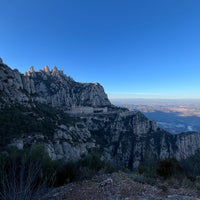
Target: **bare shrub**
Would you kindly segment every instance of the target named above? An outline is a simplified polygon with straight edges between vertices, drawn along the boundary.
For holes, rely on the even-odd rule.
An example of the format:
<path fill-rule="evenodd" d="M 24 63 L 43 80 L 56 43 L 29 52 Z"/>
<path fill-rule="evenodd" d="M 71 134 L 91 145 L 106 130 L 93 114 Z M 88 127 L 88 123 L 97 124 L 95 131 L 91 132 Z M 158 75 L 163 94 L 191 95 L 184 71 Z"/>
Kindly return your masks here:
<path fill-rule="evenodd" d="M 5 200 L 33 200 L 38 199 L 36 200 L 42 199 L 42 195 L 46 187 L 45 180 L 43 180 L 43 176 L 42 167 L 40 161 L 32 161 L 28 154 L 23 156 L 24 157 L 14 156 L 10 157 L 6 159 L 1 163 L 0 176 L 1 180 L 0 182 L 1 186 L 0 195 L 0 199 Z"/>

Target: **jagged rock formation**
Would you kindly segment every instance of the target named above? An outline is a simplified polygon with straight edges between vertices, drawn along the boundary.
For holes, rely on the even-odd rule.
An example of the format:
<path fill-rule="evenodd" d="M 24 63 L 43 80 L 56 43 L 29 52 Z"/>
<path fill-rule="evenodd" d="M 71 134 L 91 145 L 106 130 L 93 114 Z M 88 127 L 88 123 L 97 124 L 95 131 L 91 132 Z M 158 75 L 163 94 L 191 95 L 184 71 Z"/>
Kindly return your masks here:
<path fill-rule="evenodd" d="M 196 151 L 200 149 L 200 144 L 199 146 L 200 140 L 200 133 L 194 132 L 187 132 L 185 133 L 179 134 L 175 136 L 176 140 L 176 144 L 178 148 L 178 149 L 175 153 L 175 158 L 177 158 L 179 160 L 185 159 L 189 157 L 190 156 L 194 155 L 195 153 L 199 153 Z"/>
<path fill-rule="evenodd" d="M 45 66 L 41 71 L 35 72 L 32 66 L 29 71 L 23 75 L 16 70 L 12 70 L 7 66 L 1 63 L 0 64 L 0 82 L 1 80 L 0 91 L 1 95 L 0 100 L 0 105 L 11 103 L 19 103 L 26 104 L 34 101 L 47 104 L 65 110 L 69 110 L 73 107 L 81 106 L 98 107 L 103 107 L 110 106 L 111 104 L 101 85 L 97 83 L 80 83 L 76 82 L 71 78 L 65 75 L 62 70 L 58 70 L 56 66 L 50 71 L 48 66 Z"/>
<path fill-rule="evenodd" d="M 116 115 L 109 115 L 102 117 L 91 117 L 87 118 L 87 124 L 90 131 L 93 137 L 96 138 L 98 144 L 104 147 L 104 159 L 115 163 L 119 165 L 123 165 L 131 169 L 137 167 L 140 163 L 147 162 L 150 160 L 157 160 L 169 158 L 176 158 L 177 160 L 181 160 L 195 154 L 200 147 L 200 134 L 195 132 L 185 133 L 178 135 L 173 135 L 157 127 L 155 123 L 147 119 L 142 113 L 138 112 L 134 113 L 125 111 L 125 112 L 114 114 Z"/>
<path fill-rule="evenodd" d="M 0 64 L 3 64 L 3 61 L 1 57 L 0 60 Z"/>
<path fill-rule="evenodd" d="M 16 70 L 13 70 L 4 64 L 0 63 L 0 119 L 2 123 L 0 126 L 0 130 L 2 141 L 9 141 L 9 145 L 16 146 L 20 149 L 39 143 L 44 144 L 49 155 L 53 159 L 63 159 L 67 161 L 71 160 L 75 161 L 80 159 L 82 155 L 86 154 L 95 148 L 101 149 L 102 155 L 102 159 L 117 165 L 133 168 L 138 166 L 142 162 L 146 162 L 149 160 L 155 160 L 175 157 L 179 160 L 183 159 L 195 154 L 200 147 L 200 134 L 196 133 L 186 133 L 178 135 L 173 135 L 157 127 L 155 123 L 147 119 L 144 115 L 139 112 L 134 113 L 129 111 L 112 106 L 100 84 L 86 83 L 80 83 L 76 82 L 55 67 L 50 71 L 48 66 L 36 73 L 32 66 L 29 71 L 23 75 Z M 62 112 L 72 110 L 73 116 L 70 117 Z M 16 103 L 21 105 L 16 112 Z M 0 146 L 6 146 L 3 142 Z M 84 115 L 79 114 L 85 111 Z M 74 115 L 77 111 L 79 115 Z M 6 112 L 6 118 L 3 118 Z M 6 106 L 10 107 L 10 111 Z M 16 138 L 16 130 L 18 134 Z"/>

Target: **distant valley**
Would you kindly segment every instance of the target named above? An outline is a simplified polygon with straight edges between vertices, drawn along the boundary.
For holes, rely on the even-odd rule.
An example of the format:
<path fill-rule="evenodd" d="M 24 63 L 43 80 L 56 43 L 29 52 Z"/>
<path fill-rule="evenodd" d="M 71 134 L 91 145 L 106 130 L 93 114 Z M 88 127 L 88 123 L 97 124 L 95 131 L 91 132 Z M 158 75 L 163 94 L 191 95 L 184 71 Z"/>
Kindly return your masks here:
<path fill-rule="evenodd" d="M 171 133 L 176 134 L 183 132 L 194 131 L 200 132 L 200 101 L 198 100 L 155 100 L 136 99 L 132 100 L 113 100 L 114 105 L 122 106 L 134 111 L 134 110 L 138 110 L 145 114 L 148 118 L 154 121 L 156 121 L 157 125 L 162 128 Z"/>

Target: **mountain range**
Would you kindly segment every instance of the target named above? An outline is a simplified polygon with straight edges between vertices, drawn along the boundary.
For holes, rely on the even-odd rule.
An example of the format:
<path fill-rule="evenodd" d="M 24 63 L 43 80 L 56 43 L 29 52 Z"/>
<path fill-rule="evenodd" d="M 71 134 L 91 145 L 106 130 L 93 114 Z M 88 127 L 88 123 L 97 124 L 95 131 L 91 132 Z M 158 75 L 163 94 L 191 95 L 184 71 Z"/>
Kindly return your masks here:
<path fill-rule="evenodd" d="M 0 147 L 0 152 L 6 152 L 8 148 L 13 147 L 20 149 L 24 149 L 36 144 L 43 144 L 51 160 L 77 161 L 83 156 L 88 154 L 95 150 L 99 152 L 100 159 L 118 166 L 123 166 L 132 169 L 150 160 L 157 160 L 169 158 L 175 158 L 178 160 L 183 160 L 198 152 L 200 148 L 200 134 L 196 132 L 190 132 L 174 135 L 158 127 L 155 122 L 151 121 L 140 112 L 132 112 L 125 108 L 117 107 L 111 104 L 102 86 L 98 83 L 81 83 L 77 82 L 56 67 L 51 70 L 46 65 L 42 70 L 36 71 L 31 66 L 29 71 L 22 75 L 17 69 L 12 69 L 4 63 L 1 58 L 0 63 L 0 134 L 1 138 Z"/>

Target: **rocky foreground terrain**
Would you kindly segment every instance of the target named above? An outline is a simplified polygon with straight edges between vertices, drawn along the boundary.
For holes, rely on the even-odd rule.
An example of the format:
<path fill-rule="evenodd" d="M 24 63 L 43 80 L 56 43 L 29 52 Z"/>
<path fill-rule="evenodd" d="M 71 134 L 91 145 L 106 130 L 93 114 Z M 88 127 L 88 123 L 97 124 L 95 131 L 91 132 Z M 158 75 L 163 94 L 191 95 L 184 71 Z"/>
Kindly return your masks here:
<path fill-rule="evenodd" d="M 196 189 L 180 187 L 179 183 L 174 180 L 168 181 L 158 180 L 154 183 L 150 185 L 145 183 L 141 183 L 142 181 L 141 177 L 137 175 L 133 174 L 120 172 L 116 172 L 108 175 L 105 174 L 100 176 L 96 176 L 92 179 L 79 182 L 71 183 L 61 187 L 55 189 L 45 196 L 50 200 L 112 200 L 200 200 L 200 191 Z"/>

